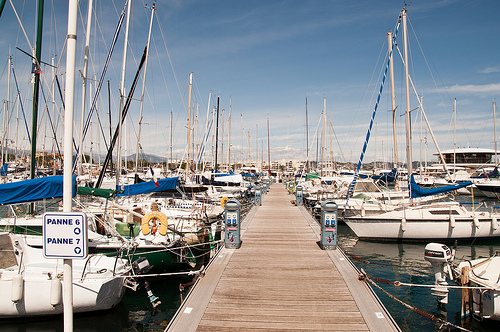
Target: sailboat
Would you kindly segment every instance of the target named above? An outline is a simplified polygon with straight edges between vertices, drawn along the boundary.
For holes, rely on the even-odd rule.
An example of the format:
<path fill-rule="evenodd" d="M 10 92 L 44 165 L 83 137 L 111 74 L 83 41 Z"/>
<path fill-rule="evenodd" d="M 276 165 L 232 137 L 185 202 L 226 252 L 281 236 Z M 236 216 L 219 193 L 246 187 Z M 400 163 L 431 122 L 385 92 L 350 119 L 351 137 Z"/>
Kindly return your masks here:
<path fill-rule="evenodd" d="M 0 292 L 5 295 L 0 298 L 0 318 L 16 318 L 28 316 L 57 315 L 63 312 L 62 292 L 63 266 L 62 259 L 47 259 L 43 257 L 42 249 L 32 247 L 26 244 L 26 238 L 22 235 L 3 232 L 0 235 Z M 130 270 L 130 266 L 124 259 L 108 257 L 102 255 L 90 255 L 84 260 L 73 260 L 73 307 L 75 313 L 105 310 L 115 307 L 122 299 Z"/>
<path fill-rule="evenodd" d="M 406 21 L 406 9 L 404 8 L 401 12 L 398 24 L 402 21 L 406 91 L 406 139 L 407 163 L 409 178 L 408 185 L 410 192 L 410 204 L 402 204 L 389 211 L 376 214 L 350 216 L 343 219 L 346 223 L 356 234 L 361 239 L 384 240 L 402 240 L 415 241 L 471 239 L 487 239 L 500 237 L 500 229 L 498 225 L 500 214 L 484 211 L 470 211 L 457 202 L 431 202 L 427 204 L 416 204 L 416 198 L 452 191 L 473 184 L 469 181 L 444 187 L 427 190 L 419 187 L 414 180 L 412 169 L 411 139 L 410 128 L 410 79 L 409 75 Z M 375 113 L 374 111 L 367 136 L 368 140 Z M 367 146 L 366 140 L 362 156 Z M 351 190 L 354 186 L 356 178 L 355 176 Z"/>

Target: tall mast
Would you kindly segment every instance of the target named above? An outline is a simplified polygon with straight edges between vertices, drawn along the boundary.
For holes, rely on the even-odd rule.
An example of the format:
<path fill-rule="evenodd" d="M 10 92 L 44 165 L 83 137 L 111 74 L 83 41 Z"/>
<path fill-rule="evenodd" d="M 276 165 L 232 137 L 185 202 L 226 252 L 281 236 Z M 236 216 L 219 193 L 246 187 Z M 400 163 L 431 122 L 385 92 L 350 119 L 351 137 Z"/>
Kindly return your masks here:
<path fill-rule="evenodd" d="M 219 127 L 219 112 L 220 96 L 218 96 L 217 101 L 216 120 L 216 126 L 215 145 L 215 171 L 219 170 L 218 169 L 218 145 Z"/>
<path fill-rule="evenodd" d="M 79 148 L 84 156 L 83 145 L 84 119 L 86 99 L 87 85 L 88 62 L 89 56 L 90 35 L 92 19 L 92 14 L 93 0 L 88 1 L 87 21 L 84 57 L 84 63 L 82 75 L 82 91 L 81 106 L 80 129 L 80 137 Z M 78 171 L 79 174 L 82 174 L 82 156 L 77 160 L 79 166 Z"/>
<path fill-rule="evenodd" d="M 10 81 L 11 79 L 10 74 L 12 63 L 12 58 L 10 55 L 10 47 L 9 49 L 8 68 L 7 89 L 7 96 L 6 100 L 4 104 L 5 105 L 4 114 L 4 131 L 3 138 L 4 148 L 2 152 L 2 164 L 8 161 L 7 139 L 7 130 L 8 126 L 7 124 L 8 120 L 8 116 L 10 109 Z"/>
<path fill-rule="evenodd" d="M 456 101 L 456 97 L 454 100 L 454 138 L 453 144 L 454 144 L 453 158 L 454 170 L 456 173 L 456 124 L 457 112 Z"/>
<path fill-rule="evenodd" d="M 231 95 L 230 97 L 230 103 L 229 116 L 228 123 L 229 121 L 228 136 L 228 165 L 231 170 L 231 120 L 232 106 Z"/>
<path fill-rule="evenodd" d="M 127 5 L 127 17 L 125 34 L 123 54 L 122 66 L 120 86 L 120 106 L 118 128 L 118 143 L 116 167 L 116 186 L 120 185 L 119 184 L 119 179 L 121 172 L 121 139 L 122 133 L 123 114 L 122 110 L 124 106 L 125 92 L 125 75 L 127 54 L 128 38 L 129 32 L 130 18 L 131 4 L 131 0 L 128 0 Z"/>
<path fill-rule="evenodd" d="M 32 134 L 31 155 L 30 176 L 31 180 L 35 178 L 36 159 L 37 125 L 38 103 L 39 96 L 40 74 L 40 64 L 41 54 L 42 38 L 43 18 L 43 14 L 44 0 L 39 0 L 38 3 L 37 31 L 37 36 L 35 49 L 34 70 L 33 102 L 32 115 Z"/>
<path fill-rule="evenodd" d="M 309 134 L 308 117 L 307 98 L 307 96 L 306 95 L 306 172 L 309 172 Z"/>
<path fill-rule="evenodd" d="M 271 174 L 271 170 L 270 153 L 270 137 L 269 120 L 269 113 L 267 117 L 268 136 L 268 171 L 269 177 Z"/>
<path fill-rule="evenodd" d="M 496 130 L 496 103 L 497 102 L 493 101 L 493 114 L 494 120 L 494 140 L 495 158 L 495 166 L 499 165 L 498 164 L 497 153 L 497 147 Z"/>
<path fill-rule="evenodd" d="M 398 169 L 398 154 L 397 141 L 396 118 L 396 110 L 395 93 L 394 70 L 393 55 L 392 48 L 393 40 L 392 32 L 390 31 L 387 33 L 388 37 L 388 46 L 390 57 L 390 70 L 391 92 L 392 111 L 393 129 L 393 137 L 394 159 L 394 168 Z M 395 189 L 399 191 L 399 185 L 397 181 L 395 183 Z"/>
<path fill-rule="evenodd" d="M 404 8 L 402 12 L 403 24 L 403 35 L 404 55 L 405 77 L 406 103 L 405 121 L 406 135 L 406 143 L 407 165 L 408 179 L 408 183 L 410 183 L 410 178 L 412 174 L 412 150 L 411 143 L 412 145 L 411 136 L 411 126 L 410 103 L 410 92 L 409 71 L 408 54 L 407 33 L 407 29 L 406 8 Z"/>
<path fill-rule="evenodd" d="M 137 175 L 138 171 L 139 152 L 140 146 L 141 135 L 142 115 L 143 111 L 144 95 L 146 79 L 146 75 L 147 69 L 148 59 L 150 44 L 150 40 L 152 28 L 154 14 L 155 8 L 155 3 L 152 4 L 151 11 L 151 16 L 149 30 L 147 43 L 146 50 L 146 56 L 144 65 L 143 80 L 141 96 L 140 105 L 139 122 L 138 129 L 137 146 L 136 150 L 135 167 L 135 172 Z"/>
<path fill-rule="evenodd" d="M 192 85 L 192 81 L 193 75 L 192 71 L 189 75 L 189 80 L 188 109 L 188 120 L 187 141 L 187 151 L 186 172 L 186 179 L 188 178 L 188 174 L 190 167 L 190 140 L 191 120 L 191 103 Z"/>
<path fill-rule="evenodd" d="M 324 102 L 323 115 L 322 113 L 323 119 L 323 126 L 321 138 L 321 151 L 320 149 L 321 155 L 321 176 L 323 176 L 324 160 L 324 150 L 326 146 L 325 142 L 326 138 L 326 97 L 324 97 Z"/>

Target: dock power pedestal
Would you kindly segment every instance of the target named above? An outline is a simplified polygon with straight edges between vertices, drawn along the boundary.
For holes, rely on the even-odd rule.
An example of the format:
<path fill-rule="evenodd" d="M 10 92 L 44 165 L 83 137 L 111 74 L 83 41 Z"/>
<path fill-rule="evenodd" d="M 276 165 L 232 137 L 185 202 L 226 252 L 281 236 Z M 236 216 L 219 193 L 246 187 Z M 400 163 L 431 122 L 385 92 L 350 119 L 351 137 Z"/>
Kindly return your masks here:
<path fill-rule="evenodd" d="M 236 198 L 231 198 L 226 202 L 224 207 L 225 211 L 225 248 L 233 249 L 237 249 L 241 247 L 240 230 L 240 216 L 241 204 Z"/>
<path fill-rule="evenodd" d="M 329 199 L 322 202 L 321 207 L 321 248 L 324 250 L 335 250 L 337 246 L 337 218 L 338 206 L 333 200 Z"/>
<path fill-rule="evenodd" d="M 262 193 L 261 186 L 256 184 L 255 187 L 255 192 L 254 201 L 255 205 L 260 206 L 261 206 L 262 198 Z"/>
<path fill-rule="evenodd" d="M 297 206 L 302 206 L 303 204 L 303 187 L 301 185 L 297 185 L 296 188 L 295 193 L 296 197 L 295 204 Z"/>

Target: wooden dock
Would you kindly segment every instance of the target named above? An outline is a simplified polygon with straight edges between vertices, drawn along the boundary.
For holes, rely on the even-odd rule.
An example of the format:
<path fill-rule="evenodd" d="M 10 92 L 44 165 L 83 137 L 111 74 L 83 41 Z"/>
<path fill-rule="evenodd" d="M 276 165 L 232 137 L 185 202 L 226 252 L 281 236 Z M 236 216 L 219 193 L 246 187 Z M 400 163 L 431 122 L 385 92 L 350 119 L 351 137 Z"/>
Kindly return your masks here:
<path fill-rule="evenodd" d="M 254 331 L 258 330 L 291 331 L 305 330 L 314 331 L 401 331 L 368 284 L 357 279 L 358 271 L 340 250 L 321 250 L 317 243 L 320 238 L 320 226 L 309 214 L 305 208 L 291 205 L 292 197 L 281 184 L 273 184 L 268 194 L 263 197 L 262 205 L 251 210 L 242 224 L 242 246 L 238 249 L 222 249 L 206 270 L 206 275 L 198 280 L 165 331 Z"/>

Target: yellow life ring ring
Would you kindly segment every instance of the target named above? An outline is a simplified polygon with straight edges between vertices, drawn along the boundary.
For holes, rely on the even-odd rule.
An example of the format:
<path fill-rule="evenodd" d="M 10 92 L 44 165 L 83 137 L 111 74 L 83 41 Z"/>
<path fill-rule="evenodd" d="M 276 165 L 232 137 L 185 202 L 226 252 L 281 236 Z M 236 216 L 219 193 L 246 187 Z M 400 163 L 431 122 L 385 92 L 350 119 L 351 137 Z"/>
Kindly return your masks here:
<path fill-rule="evenodd" d="M 153 232 L 153 236 L 156 232 L 156 224 L 155 222 L 151 228 L 150 227 L 149 222 L 155 219 L 160 221 L 160 225 L 159 232 L 160 235 L 166 235 L 166 234 L 168 230 L 168 222 L 167 218 L 165 214 L 159 211 L 151 211 L 147 213 L 146 213 L 142 219 L 141 224 L 142 234 L 147 235 L 151 232 Z"/>
<path fill-rule="evenodd" d="M 221 207 L 224 207 L 226 203 L 229 199 L 228 197 L 223 197 L 221 200 Z"/>

